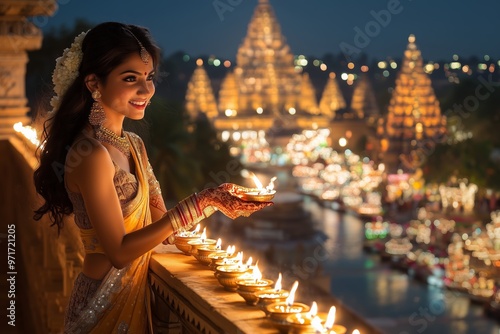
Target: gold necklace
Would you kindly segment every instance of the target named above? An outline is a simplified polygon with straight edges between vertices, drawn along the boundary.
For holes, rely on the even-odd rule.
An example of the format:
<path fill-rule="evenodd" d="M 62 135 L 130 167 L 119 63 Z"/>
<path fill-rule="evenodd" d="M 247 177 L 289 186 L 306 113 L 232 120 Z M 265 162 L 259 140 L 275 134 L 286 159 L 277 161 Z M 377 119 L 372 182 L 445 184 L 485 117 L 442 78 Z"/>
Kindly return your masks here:
<path fill-rule="evenodd" d="M 108 144 L 114 147 L 124 154 L 128 159 L 130 156 L 130 145 L 125 135 L 121 137 L 117 135 L 109 129 L 101 125 L 102 126 L 95 127 L 96 138 L 100 141 Z"/>

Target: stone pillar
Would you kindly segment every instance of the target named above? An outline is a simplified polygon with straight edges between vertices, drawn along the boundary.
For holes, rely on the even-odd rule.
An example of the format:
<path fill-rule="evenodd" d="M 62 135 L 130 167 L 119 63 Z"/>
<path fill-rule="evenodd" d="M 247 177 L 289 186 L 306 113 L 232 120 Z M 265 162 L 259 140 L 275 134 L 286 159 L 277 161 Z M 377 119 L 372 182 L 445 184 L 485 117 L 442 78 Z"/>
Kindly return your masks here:
<path fill-rule="evenodd" d="M 0 139 L 6 139 L 14 133 L 13 126 L 16 122 L 29 123 L 31 119 L 26 115 L 29 110 L 25 93 L 26 64 L 28 60 L 27 51 L 40 49 L 42 41 L 42 31 L 27 19 L 27 17 L 52 15 L 56 8 L 56 0 L 0 0 Z"/>

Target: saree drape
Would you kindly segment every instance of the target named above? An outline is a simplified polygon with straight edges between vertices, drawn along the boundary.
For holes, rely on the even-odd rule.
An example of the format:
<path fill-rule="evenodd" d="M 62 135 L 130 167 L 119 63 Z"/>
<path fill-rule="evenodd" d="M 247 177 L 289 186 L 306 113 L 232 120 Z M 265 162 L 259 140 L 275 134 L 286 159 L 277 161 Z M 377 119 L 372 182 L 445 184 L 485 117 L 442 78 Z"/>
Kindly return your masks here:
<path fill-rule="evenodd" d="M 134 260 L 127 267 L 120 269 L 112 268 L 107 274 L 94 296 L 90 299 L 86 307 L 77 320 L 65 327 L 65 333 L 148 333 L 149 288 L 147 281 L 148 268 L 151 251 Z M 128 139 L 131 145 L 132 156 L 136 167 L 136 177 L 138 181 L 138 189 L 136 197 L 123 208 L 125 229 L 127 233 L 141 228 L 151 223 L 151 214 L 149 208 L 149 193 L 146 167 L 141 158 L 140 147 L 134 138 L 127 134 Z"/>

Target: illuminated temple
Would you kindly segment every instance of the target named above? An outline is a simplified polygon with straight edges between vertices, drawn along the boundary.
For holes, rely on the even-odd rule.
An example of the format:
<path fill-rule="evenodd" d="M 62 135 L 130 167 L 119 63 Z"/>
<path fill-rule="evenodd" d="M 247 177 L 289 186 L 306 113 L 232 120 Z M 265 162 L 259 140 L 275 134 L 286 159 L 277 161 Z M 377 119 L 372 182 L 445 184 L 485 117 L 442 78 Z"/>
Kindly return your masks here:
<path fill-rule="evenodd" d="M 206 114 L 209 119 L 217 117 L 218 113 L 217 106 L 209 78 L 202 64 L 202 60 L 198 60 L 198 65 L 193 74 L 188 86 L 186 97 L 186 108 L 191 118 L 195 118 L 199 112 Z"/>
<path fill-rule="evenodd" d="M 328 79 L 321 97 L 319 106 L 321 113 L 330 117 L 333 118 L 336 116 L 336 111 L 342 109 L 346 107 L 346 103 L 336 80 L 336 76 L 334 73 L 330 73 Z"/>
<path fill-rule="evenodd" d="M 198 67 L 191 79 L 186 95 L 186 107 L 190 115 L 195 115 L 199 112 L 205 112 L 208 117 L 219 131 L 267 130 L 278 124 L 293 128 L 309 128 L 328 127 L 331 118 L 336 112 L 330 108 L 337 108 L 338 103 L 334 100 L 327 103 L 320 109 L 316 100 L 316 93 L 308 75 L 302 72 L 302 68 L 294 65 L 294 56 L 282 33 L 278 22 L 271 6 L 267 0 L 260 0 L 248 26 L 247 34 L 239 48 L 236 57 L 236 66 L 227 74 L 222 83 L 218 96 L 217 113 L 209 112 L 209 102 L 214 96 L 211 90 L 207 88 L 211 85 L 208 77 L 200 75 L 202 63 L 198 63 Z"/>
<path fill-rule="evenodd" d="M 381 139 L 381 148 L 383 161 L 387 163 L 390 169 L 412 170 L 419 166 L 422 161 L 446 130 L 446 118 L 442 116 L 439 104 L 432 87 L 430 77 L 424 72 L 422 55 L 415 43 L 415 37 L 410 35 L 408 45 L 403 57 L 401 69 L 397 75 L 395 87 L 388 108 L 388 112 L 385 118 L 379 119 L 377 133 Z"/>
<path fill-rule="evenodd" d="M 373 123 L 377 119 L 380 117 L 380 111 L 376 101 L 375 95 L 370 81 L 367 73 L 362 73 L 359 78 L 354 90 L 351 102 L 352 117 L 360 119 L 366 118 L 369 123 Z"/>
<path fill-rule="evenodd" d="M 390 102 L 386 112 L 381 112 L 366 67 L 358 77 L 346 82 L 350 85 L 354 83 L 352 98 L 346 101 L 335 73 L 330 72 L 321 92 L 316 92 L 309 76 L 300 65 L 300 56 L 295 58 L 288 45 L 272 8 L 268 0 L 259 0 L 249 24 L 246 34 L 237 52 L 235 66 L 229 70 L 223 79 L 218 92 L 213 91 L 211 82 L 200 58 L 188 85 L 186 96 L 186 108 L 192 119 L 200 113 L 205 114 L 225 140 L 231 137 L 238 146 L 240 138 L 258 136 L 259 140 L 274 138 L 275 142 L 269 143 L 271 147 L 285 146 L 289 136 L 302 130 L 324 128 L 330 130 L 329 142 L 334 150 L 349 149 L 367 154 L 377 161 L 385 163 L 391 172 L 401 169 L 410 171 L 418 167 L 440 137 L 444 135 L 446 127 L 446 119 L 442 114 L 429 77 L 424 71 L 422 55 L 415 43 L 415 37 L 411 35 L 398 73 Z M 276 140 L 276 133 L 281 133 L 281 140 Z"/>

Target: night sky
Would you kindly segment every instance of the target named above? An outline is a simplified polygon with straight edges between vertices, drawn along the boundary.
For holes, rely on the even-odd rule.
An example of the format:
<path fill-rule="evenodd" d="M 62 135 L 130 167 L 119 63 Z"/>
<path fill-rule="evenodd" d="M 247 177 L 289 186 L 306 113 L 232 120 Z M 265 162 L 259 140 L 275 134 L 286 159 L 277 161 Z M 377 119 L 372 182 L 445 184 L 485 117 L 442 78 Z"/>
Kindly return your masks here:
<path fill-rule="evenodd" d="M 284 35 L 293 53 L 320 57 L 327 53 L 341 53 L 340 44 L 353 55 L 363 52 L 374 58 L 401 57 L 410 34 L 415 34 L 418 47 L 426 60 L 450 60 L 454 53 L 462 57 L 489 55 L 492 59 L 500 59 L 500 0 L 465 0 L 455 1 L 433 0 L 270 0 Z M 65 24 L 70 28 L 76 18 L 83 18 L 93 23 L 116 21 L 137 24 L 148 27 L 165 55 L 182 50 L 193 56 L 210 55 L 234 60 L 238 47 L 246 34 L 247 27 L 258 0 L 147 0 L 135 1 L 113 0 L 58 0 L 59 10 L 51 17 L 34 21 L 45 30 Z M 364 40 L 361 34 L 366 34 Z"/>

